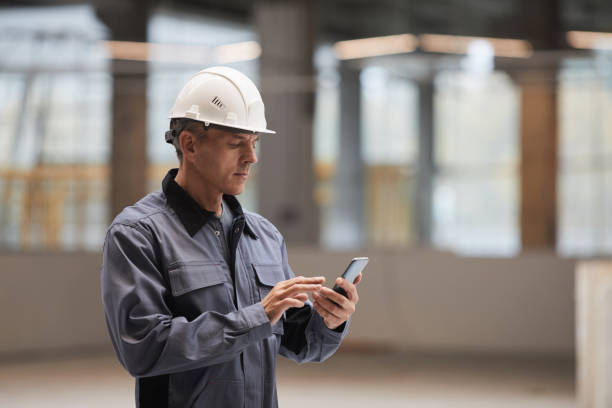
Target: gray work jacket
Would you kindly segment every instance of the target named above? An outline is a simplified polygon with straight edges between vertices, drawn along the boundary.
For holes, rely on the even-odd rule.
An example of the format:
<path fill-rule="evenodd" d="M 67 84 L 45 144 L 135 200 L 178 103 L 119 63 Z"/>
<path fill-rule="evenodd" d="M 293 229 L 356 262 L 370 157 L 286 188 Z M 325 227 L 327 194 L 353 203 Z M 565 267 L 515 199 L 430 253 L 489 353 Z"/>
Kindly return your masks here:
<path fill-rule="evenodd" d="M 299 362 L 324 360 L 334 353 L 348 329 L 348 322 L 338 330 L 329 330 L 309 302 L 302 308 L 289 309 L 278 323 L 271 325 L 260 301 L 277 282 L 295 277 L 288 263 L 284 240 L 276 228 L 264 217 L 242 210 L 234 196 L 223 196 L 234 215 L 229 247 L 212 221 L 214 214 L 203 210 L 174 180 L 177 170 L 173 168 L 164 179 L 162 190 L 148 195 L 134 205 L 123 210 L 109 227 L 103 251 L 102 278 L 102 294 L 106 320 L 114 348 L 121 363 L 136 380 L 136 407 L 276 407 L 275 360 L 278 353 Z"/>

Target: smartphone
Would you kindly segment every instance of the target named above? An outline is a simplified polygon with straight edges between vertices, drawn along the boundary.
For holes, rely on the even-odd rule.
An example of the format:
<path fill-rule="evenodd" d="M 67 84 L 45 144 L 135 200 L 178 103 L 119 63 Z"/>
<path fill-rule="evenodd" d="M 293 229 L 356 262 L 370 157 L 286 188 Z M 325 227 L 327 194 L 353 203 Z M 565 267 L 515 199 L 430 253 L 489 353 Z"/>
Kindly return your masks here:
<path fill-rule="evenodd" d="M 353 282 L 357 277 L 363 270 L 369 261 L 369 257 L 356 257 L 358 258 L 353 258 L 344 272 L 341 276 L 344 279 L 348 281 Z M 337 285 L 333 286 L 333 290 L 347 297 L 346 292 L 342 288 Z"/>

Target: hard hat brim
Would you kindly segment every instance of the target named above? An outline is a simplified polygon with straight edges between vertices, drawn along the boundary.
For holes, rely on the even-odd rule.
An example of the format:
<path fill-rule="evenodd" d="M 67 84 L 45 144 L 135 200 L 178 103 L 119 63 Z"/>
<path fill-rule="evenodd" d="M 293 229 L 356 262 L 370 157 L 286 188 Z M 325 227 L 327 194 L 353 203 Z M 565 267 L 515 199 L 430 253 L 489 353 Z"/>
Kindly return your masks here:
<path fill-rule="evenodd" d="M 241 126 L 233 126 L 215 121 L 201 120 L 191 118 L 183 116 L 169 116 L 169 119 L 188 119 L 204 123 L 206 126 L 211 125 L 215 125 L 219 127 L 226 128 L 232 130 L 236 130 L 250 132 L 254 133 L 269 134 L 276 134 L 276 131 L 264 128 L 257 128 Z"/>

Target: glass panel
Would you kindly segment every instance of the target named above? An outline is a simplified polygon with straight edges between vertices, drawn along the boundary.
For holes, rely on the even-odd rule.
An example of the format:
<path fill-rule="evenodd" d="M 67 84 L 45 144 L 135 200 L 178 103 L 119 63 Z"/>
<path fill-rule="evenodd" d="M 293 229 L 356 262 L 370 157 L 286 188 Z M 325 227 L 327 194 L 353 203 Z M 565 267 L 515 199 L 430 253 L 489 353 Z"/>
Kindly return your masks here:
<path fill-rule="evenodd" d="M 370 243 L 377 246 L 405 246 L 414 242 L 416 237 L 415 212 L 415 197 L 419 123 L 418 118 L 418 89 L 413 83 L 383 68 L 374 67 L 365 69 L 361 76 L 362 90 L 361 94 L 362 154 L 366 171 L 366 200 L 367 238 Z"/>
<path fill-rule="evenodd" d="M 18 249 L 77 249 L 100 250 L 108 220 L 108 166 L 110 142 L 110 114 L 111 78 L 108 72 L 107 53 L 101 41 L 104 37 L 104 27 L 98 22 L 93 8 L 86 6 L 69 6 L 65 7 L 4 9 L 0 17 L 0 47 L 16 50 L 0 54 L 0 201 L 0 246 Z"/>
<path fill-rule="evenodd" d="M 365 207 L 362 218 L 339 219 L 342 209 L 336 208 L 339 204 L 338 194 L 351 192 L 345 189 L 335 188 L 337 167 L 339 158 L 340 122 L 340 80 L 336 62 L 323 48 L 317 51 L 319 78 L 315 107 L 315 155 L 317 182 L 317 196 L 321 209 L 321 242 L 325 247 L 346 249 L 360 244 L 361 238 L 356 239 L 364 230 L 366 242 L 376 246 L 405 246 L 413 243 L 415 235 L 414 214 L 414 191 L 416 176 L 415 171 L 417 156 L 418 127 L 417 110 L 418 93 L 414 84 L 384 67 L 367 68 L 361 73 L 359 82 L 361 106 L 354 116 L 345 120 L 359 120 L 361 129 L 360 140 L 360 155 L 356 157 L 346 156 L 345 160 L 354 160 L 363 167 L 363 178 L 355 189 L 364 192 Z M 363 229 L 358 223 L 366 225 Z"/>
<path fill-rule="evenodd" d="M 321 46 L 315 52 L 315 63 L 317 67 L 317 88 L 315 98 L 313 133 L 313 153 L 315 164 L 315 197 L 320 210 L 320 240 L 323 246 L 331 247 L 335 245 L 338 228 L 335 223 L 333 207 L 335 196 L 335 178 L 339 154 L 340 122 L 340 90 L 339 83 L 340 79 L 332 49 L 326 46 Z"/>
<path fill-rule="evenodd" d="M 439 176 L 435 184 L 433 216 L 435 221 L 434 238 L 435 244 L 442 248 L 448 248 L 461 254 L 498 256 L 515 254 L 519 247 L 516 214 L 516 176 L 509 174 L 491 174 L 484 169 L 480 175 L 468 174 L 462 176 L 455 174 L 451 176 Z"/>
<path fill-rule="evenodd" d="M 499 72 L 490 73 L 455 71 L 440 73 L 436 78 L 435 109 L 435 159 L 437 174 L 434 182 L 433 239 L 435 246 L 470 255 L 509 256 L 516 253 L 520 249 L 518 173 L 519 147 L 519 91 L 506 74 Z"/>
<path fill-rule="evenodd" d="M 577 59 L 567 60 L 559 75 L 559 162 L 560 174 L 559 179 L 558 236 L 557 247 L 561 254 L 571 256 L 588 256 L 612 253 L 612 171 L 612 91 L 612 69 L 610 65 L 612 58 L 610 53 L 602 53 L 594 59 Z"/>

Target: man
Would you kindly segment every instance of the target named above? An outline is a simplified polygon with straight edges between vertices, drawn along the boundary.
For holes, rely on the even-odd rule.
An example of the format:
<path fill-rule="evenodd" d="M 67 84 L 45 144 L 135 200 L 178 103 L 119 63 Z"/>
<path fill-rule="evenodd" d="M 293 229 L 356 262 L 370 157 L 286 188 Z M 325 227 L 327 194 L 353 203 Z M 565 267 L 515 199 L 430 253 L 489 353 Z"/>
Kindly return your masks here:
<path fill-rule="evenodd" d="M 276 407 L 275 360 L 278 353 L 299 362 L 324 360 L 334 353 L 347 331 L 349 318 L 354 311 L 358 298 L 355 284 L 340 279 L 336 282 L 347 292 L 347 298 L 323 286 L 324 277 L 295 277 L 288 263 L 284 240 L 276 228 L 265 218 L 242 209 L 235 196 L 243 191 L 251 166 L 257 162 L 255 147 L 260 133 L 275 133 L 266 128 L 263 103 L 255 85 L 240 72 L 226 67 L 214 67 L 200 72 L 190 80 L 179 94 L 170 115 L 170 128 L 165 140 L 175 146 L 181 167 L 169 171 L 162 184 L 162 190 L 151 194 L 121 212 L 109 228 L 103 252 L 102 293 L 108 327 L 114 348 L 122 364 L 136 379 L 136 406 L 143 407 Z M 312 293 L 314 304 L 308 300 L 308 293 Z"/>

